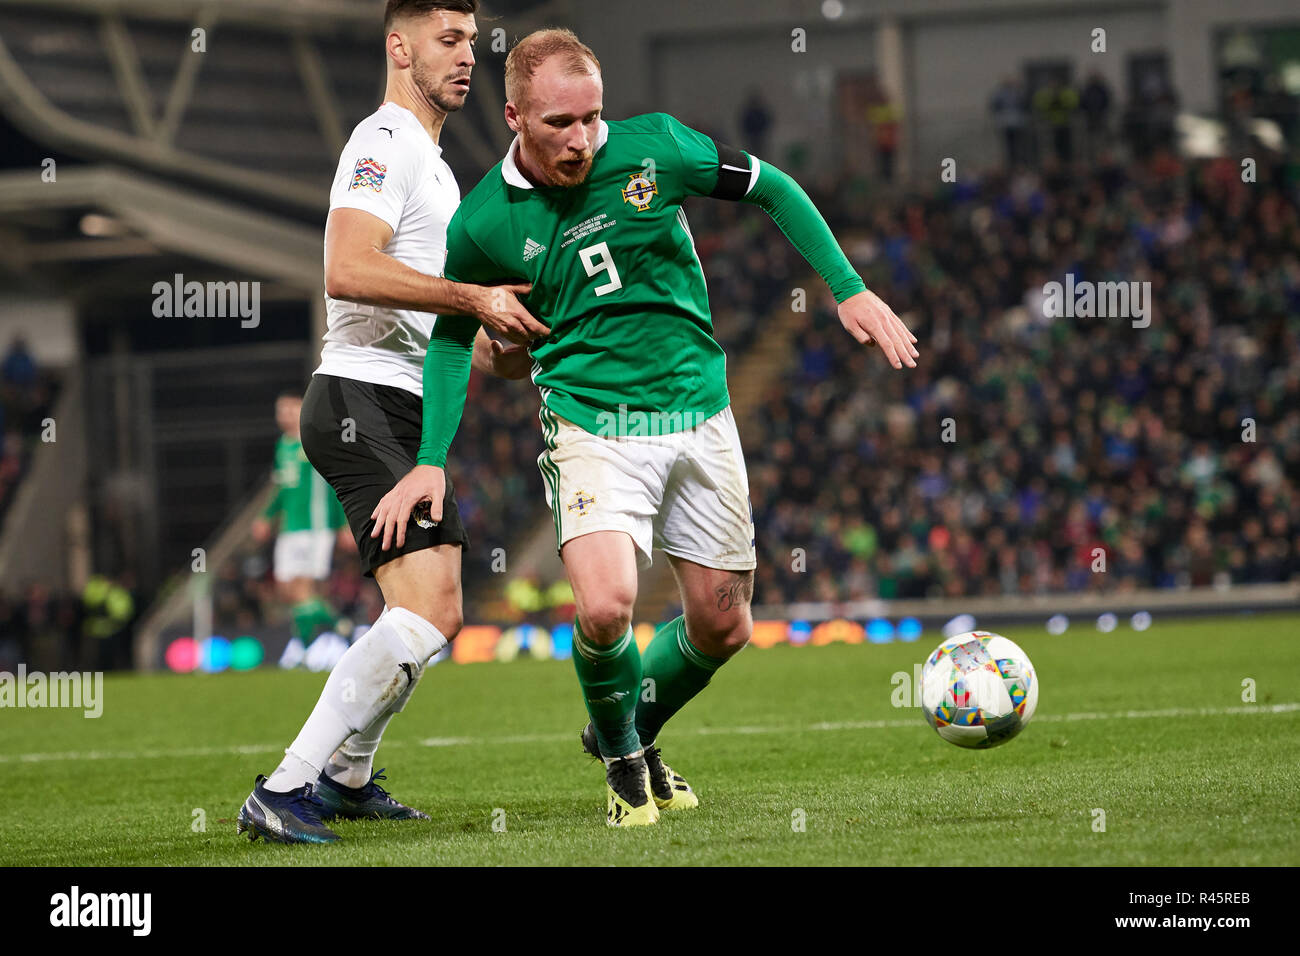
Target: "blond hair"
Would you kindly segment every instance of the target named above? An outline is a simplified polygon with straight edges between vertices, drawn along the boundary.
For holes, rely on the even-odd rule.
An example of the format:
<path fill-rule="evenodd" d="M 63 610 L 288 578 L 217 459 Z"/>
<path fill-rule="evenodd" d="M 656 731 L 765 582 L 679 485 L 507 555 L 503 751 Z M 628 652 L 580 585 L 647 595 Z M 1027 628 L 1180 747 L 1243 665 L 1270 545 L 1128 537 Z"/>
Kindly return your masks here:
<path fill-rule="evenodd" d="M 519 106 L 530 81 L 544 61 L 554 56 L 563 56 L 566 75 L 591 73 L 593 65 L 597 74 L 601 71 L 600 63 L 591 49 L 580 41 L 571 30 L 560 28 L 549 28 L 532 32 L 517 43 L 507 57 L 505 68 L 505 87 L 507 100 Z"/>

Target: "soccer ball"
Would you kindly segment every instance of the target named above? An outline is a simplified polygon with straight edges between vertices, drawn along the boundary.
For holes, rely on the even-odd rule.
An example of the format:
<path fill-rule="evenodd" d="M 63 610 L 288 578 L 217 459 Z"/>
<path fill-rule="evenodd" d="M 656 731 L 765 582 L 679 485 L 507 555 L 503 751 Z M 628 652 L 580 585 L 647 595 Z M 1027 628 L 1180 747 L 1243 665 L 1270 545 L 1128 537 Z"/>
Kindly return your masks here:
<path fill-rule="evenodd" d="M 1017 735 L 1033 717 L 1038 697 L 1038 681 L 1032 663 L 1021 648 L 1005 637 L 988 631 L 971 631 L 944 640 L 927 659 L 921 674 L 921 702 L 925 718 L 943 739 L 965 748 L 988 748 L 1004 743 Z"/>

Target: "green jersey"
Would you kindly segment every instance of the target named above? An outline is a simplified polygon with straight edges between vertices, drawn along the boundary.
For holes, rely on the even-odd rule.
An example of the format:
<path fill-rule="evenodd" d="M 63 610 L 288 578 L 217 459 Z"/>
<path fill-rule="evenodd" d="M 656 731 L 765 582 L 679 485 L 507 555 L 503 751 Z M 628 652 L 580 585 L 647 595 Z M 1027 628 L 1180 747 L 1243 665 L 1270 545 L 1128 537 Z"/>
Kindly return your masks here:
<path fill-rule="evenodd" d="M 336 530 L 346 524 L 346 516 L 332 488 L 315 470 L 307 459 L 300 440 L 281 435 L 276 447 L 273 479 L 277 491 L 262 515 L 268 519 L 281 518 L 280 533 L 313 530 Z"/>
<path fill-rule="evenodd" d="M 720 159 L 714 141 L 662 113 L 625 120 L 602 123 L 587 182 L 575 187 L 534 187 L 518 172 L 512 151 L 463 200 L 449 226 L 445 276 L 453 281 L 487 283 L 521 277 L 534 286 L 522 304 L 552 328 L 552 334 L 532 349 L 534 381 L 547 408 L 594 434 L 627 434 L 626 422 L 646 421 L 632 412 L 660 413 L 655 420 L 666 431 L 681 430 L 729 405 L 724 352 L 714 338 L 705 280 L 681 204 L 687 196 L 709 195 L 718 183 Z"/>
<path fill-rule="evenodd" d="M 650 114 L 622 121 L 601 122 L 587 181 L 575 187 L 535 187 L 520 173 L 515 160 L 517 144 L 463 200 L 448 226 L 445 277 L 462 283 L 491 284 L 523 280 L 533 284 L 522 304 L 553 331 L 531 347 L 534 377 L 545 407 L 595 435 L 651 435 L 691 428 L 729 405 L 724 354 L 714 338 L 705 281 L 681 204 L 690 195 L 744 201 L 763 208 L 828 284 L 839 303 L 865 289 L 825 222 L 801 188 L 784 173 L 732 147 L 722 145 L 665 114 Z M 462 315 L 440 315 L 434 326 L 424 366 L 424 423 L 418 463 L 442 467 L 463 409 L 477 321 Z"/>

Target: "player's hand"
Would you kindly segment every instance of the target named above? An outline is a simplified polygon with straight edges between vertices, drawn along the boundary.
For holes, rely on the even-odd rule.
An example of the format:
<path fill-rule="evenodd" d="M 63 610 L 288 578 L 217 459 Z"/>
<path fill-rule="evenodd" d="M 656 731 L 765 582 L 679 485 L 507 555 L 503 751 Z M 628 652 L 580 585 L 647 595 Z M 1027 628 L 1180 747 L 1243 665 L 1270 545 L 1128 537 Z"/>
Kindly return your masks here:
<path fill-rule="evenodd" d="M 269 520 L 263 517 L 258 517 L 253 522 L 250 529 L 252 537 L 256 543 L 264 543 L 269 540 L 272 535 L 272 526 Z"/>
<path fill-rule="evenodd" d="M 492 374 L 505 379 L 521 379 L 529 376 L 532 368 L 532 359 L 526 345 L 514 344 L 505 347 L 500 341 L 493 339 L 490 343 L 490 352 L 489 356 Z"/>
<path fill-rule="evenodd" d="M 914 369 L 919 353 L 914 346 L 917 340 L 888 305 L 871 291 L 867 290 L 850 297 L 839 305 L 838 313 L 842 325 L 858 342 L 867 345 L 878 345 L 896 370 L 906 365 Z"/>
<path fill-rule="evenodd" d="M 533 340 L 550 335 L 550 328 L 534 318 L 519 301 L 517 296 L 527 294 L 532 288 L 531 284 L 510 284 L 490 287 L 470 287 L 477 290 L 471 293 L 471 313 L 487 328 L 516 344 L 526 344 Z"/>
<path fill-rule="evenodd" d="M 443 503 L 445 492 L 445 473 L 442 468 L 428 465 L 417 465 L 391 490 L 380 501 L 370 516 L 376 523 L 370 534 L 372 538 L 383 536 L 381 550 L 389 550 L 394 543 L 399 549 L 404 545 L 407 525 L 413 510 L 419 502 L 429 501 L 429 519 L 436 524 L 442 520 Z"/>

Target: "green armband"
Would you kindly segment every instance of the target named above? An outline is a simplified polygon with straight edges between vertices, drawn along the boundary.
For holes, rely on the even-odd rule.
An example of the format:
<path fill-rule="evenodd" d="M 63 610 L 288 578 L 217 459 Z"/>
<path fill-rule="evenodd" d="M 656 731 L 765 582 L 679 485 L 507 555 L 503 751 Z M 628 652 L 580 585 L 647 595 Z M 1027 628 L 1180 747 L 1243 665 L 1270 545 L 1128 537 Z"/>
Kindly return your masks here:
<path fill-rule="evenodd" d="M 837 303 L 863 291 L 867 288 L 844 254 L 828 225 L 804 190 L 787 174 L 766 162 L 760 162 L 758 179 L 743 199 L 765 210 L 795 247 L 830 287 Z M 758 162 L 757 158 L 751 157 L 751 162 Z"/>
<path fill-rule="evenodd" d="M 460 423 L 467 395 L 474 341 L 479 325 L 478 321 L 467 316 L 445 315 L 436 320 L 425 358 L 423 374 L 423 408 L 422 439 L 417 464 L 445 467 L 448 450 Z"/>

